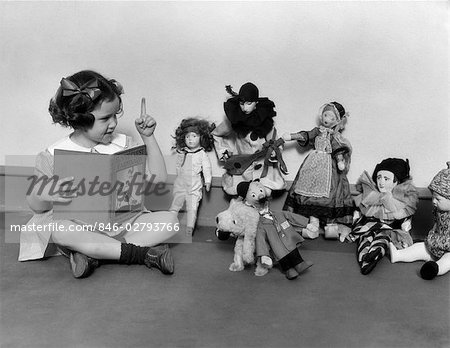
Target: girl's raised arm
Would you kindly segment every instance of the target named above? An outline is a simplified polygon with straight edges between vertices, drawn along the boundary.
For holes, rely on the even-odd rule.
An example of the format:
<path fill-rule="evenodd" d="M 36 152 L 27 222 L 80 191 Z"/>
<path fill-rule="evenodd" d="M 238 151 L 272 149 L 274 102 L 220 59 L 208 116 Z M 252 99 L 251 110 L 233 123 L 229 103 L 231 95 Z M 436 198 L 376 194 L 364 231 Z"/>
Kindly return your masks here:
<path fill-rule="evenodd" d="M 145 98 L 142 98 L 141 103 L 141 116 L 135 120 L 135 125 L 147 149 L 147 168 L 149 175 L 155 175 L 154 182 L 165 182 L 167 179 L 167 172 L 165 162 L 158 144 L 154 135 L 154 131 L 157 123 L 155 119 L 146 113 L 146 103 Z"/>

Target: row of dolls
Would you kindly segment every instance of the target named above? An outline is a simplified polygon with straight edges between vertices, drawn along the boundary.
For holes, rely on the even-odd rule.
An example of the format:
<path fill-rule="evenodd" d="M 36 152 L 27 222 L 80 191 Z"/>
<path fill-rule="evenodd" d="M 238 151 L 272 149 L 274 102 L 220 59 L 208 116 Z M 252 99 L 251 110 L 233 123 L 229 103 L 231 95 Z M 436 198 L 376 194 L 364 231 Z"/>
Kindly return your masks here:
<path fill-rule="evenodd" d="M 282 156 L 284 142 L 295 141 L 302 147 L 312 149 L 301 165 L 287 195 L 283 210 L 308 217 L 308 223 L 302 231 L 302 237 L 316 239 L 323 227 L 325 237 L 357 242 L 357 258 L 362 274 L 369 274 L 388 251 L 392 262 L 422 260 L 427 261 L 421 269 L 421 276 L 426 280 L 450 271 L 450 169 L 443 170 L 435 177 L 429 187 L 433 194 L 435 223 L 425 243 L 413 243 L 410 233 L 412 216 L 415 212 L 418 201 L 417 191 L 411 181 L 409 162 L 398 158 L 389 158 L 376 165 L 373 175 L 363 172 L 356 185 L 359 195 L 353 200 L 347 176 L 352 152 L 351 144 L 342 134 L 348 114 L 343 106 L 337 102 L 326 103 L 319 110 L 320 125 L 311 130 L 284 134 L 278 139 L 273 119 L 276 115 L 274 102 L 266 97 L 260 97 L 258 87 L 249 82 L 241 86 L 238 94 L 229 86 L 225 87 L 231 96 L 224 104 L 225 120 L 216 127 L 205 120 L 194 118 L 183 119 L 175 133 L 177 156 L 177 177 L 174 184 L 174 197 L 170 210 L 178 212 L 186 203 L 187 217 L 187 234 L 191 235 L 195 227 L 198 205 L 202 198 L 203 184 L 209 192 L 212 178 L 211 164 L 207 152 L 214 149 L 225 170 L 222 179 L 222 187 L 229 196 L 237 196 L 239 183 L 258 180 L 266 192 L 265 198 L 288 188 L 283 176 L 288 172 Z"/>

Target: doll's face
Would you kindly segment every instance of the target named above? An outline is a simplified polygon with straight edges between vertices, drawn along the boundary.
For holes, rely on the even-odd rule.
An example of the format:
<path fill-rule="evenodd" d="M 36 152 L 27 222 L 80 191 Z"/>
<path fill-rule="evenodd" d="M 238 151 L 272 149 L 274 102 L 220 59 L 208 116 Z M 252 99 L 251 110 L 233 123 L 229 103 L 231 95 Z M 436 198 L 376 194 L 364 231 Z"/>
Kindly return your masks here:
<path fill-rule="evenodd" d="M 448 199 L 444 197 L 433 191 L 432 194 L 432 205 L 440 211 L 446 212 L 450 211 L 450 199 Z"/>
<path fill-rule="evenodd" d="M 394 181 L 394 175 L 392 172 L 385 170 L 380 170 L 377 174 L 377 186 L 380 192 L 392 192 L 393 188 L 398 184 Z"/>
<path fill-rule="evenodd" d="M 243 112 L 248 115 L 249 114 L 253 112 L 256 108 L 257 102 L 241 101 L 240 103 L 240 107 L 242 111 Z"/>
<path fill-rule="evenodd" d="M 322 113 L 321 121 L 323 126 L 330 128 L 334 126 L 338 123 L 338 119 L 335 113 L 331 110 L 327 110 Z"/>
<path fill-rule="evenodd" d="M 250 183 L 245 200 L 250 204 L 256 206 L 262 204 L 266 201 L 268 195 L 267 192 L 266 188 L 258 181 L 254 181 Z"/>
<path fill-rule="evenodd" d="M 189 149 L 194 150 L 200 147 L 200 137 L 197 133 L 193 132 L 190 132 L 185 135 L 185 141 L 186 145 Z"/>

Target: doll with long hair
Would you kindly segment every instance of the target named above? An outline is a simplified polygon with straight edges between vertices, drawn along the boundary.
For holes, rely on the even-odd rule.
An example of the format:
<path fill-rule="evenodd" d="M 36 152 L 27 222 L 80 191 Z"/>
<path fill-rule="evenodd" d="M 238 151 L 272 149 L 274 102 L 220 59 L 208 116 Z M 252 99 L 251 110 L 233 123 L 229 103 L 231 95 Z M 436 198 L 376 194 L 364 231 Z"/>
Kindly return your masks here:
<path fill-rule="evenodd" d="M 215 126 L 207 121 L 196 118 L 187 118 L 182 120 L 175 132 L 175 148 L 178 154 L 177 156 L 176 169 L 177 177 L 174 183 L 173 192 L 173 200 L 169 211 L 179 212 L 186 202 L 187 220 L 186 234 L 189 236 L 193 233 L 197 217 L 197 212 L 199 204 L 202 198 L 203 182 L 207 193 L 211 189 L 212 173 L 211 163 L 209 158 L 207 152 L 212 150 L 214 142 L 211 132 Z"/>

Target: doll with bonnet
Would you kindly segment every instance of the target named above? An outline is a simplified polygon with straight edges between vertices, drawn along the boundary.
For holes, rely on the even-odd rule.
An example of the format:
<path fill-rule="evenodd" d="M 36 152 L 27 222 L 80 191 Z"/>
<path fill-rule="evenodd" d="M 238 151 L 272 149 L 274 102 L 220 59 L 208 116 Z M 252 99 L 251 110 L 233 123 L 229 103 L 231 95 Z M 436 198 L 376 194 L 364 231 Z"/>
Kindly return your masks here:
<path fill-rule="evenodd" d="M 258 87 L 251 82 L 247 82 L 240 88 L 238 93 L 234 92 L 231 86 L 226 86 L 226 90 L 232 96 L 223 104 L 226 118 L 213 132 L 215 143 L 215 148 L 219 161 L 223 162 L 226 172 L 222 178 L 222 186 L 225 192 L 230 195 L 237 195 L 237 186 L 240 182 L 260 179 L 262 184 L 271 191 L 285 189 L 286 184 L 279 166 L 276 156 L 267 161 L 262 157 L 254 156 L 255 153 L 262 153 L 267 143 L 274 140 L 276 133 L 273 119 L 276 115 L 274 102 L 266 97 L 260 97 Z M 277 153 L 280 154 L 279 147 L 277 142 Z"/>
<path fill-rule="evenodd" d="M 423 279 L 430 280 L 445 274 L 450 271 L 450 162 L 447 162 L 447 168 L 440 171 L 433 179 L 428 187 L 432 193 L 432 197 L 434 220 L 434 224 L 432 228 L 429 232 L 424 242 L 416 243 L 406 249 L 398 250 L 391 242 L 390 247 L 390 255 L 392 263 L 401 262 L 411 262 L 421 260 L 426 261 L 420 269 L 420 275 Z"/>
<path fill-rule="evenodd" d="M 283 209 L 311 218 L 307 227 L 309 238 L 318 238 L 320 225 L 325 225 L 325 238 L 337 238 L 339 234 L 348 233 L 352 220 L 354 207 L 347 175 L 349 168 L 352 149 L 350 143 L 341 135 L 348 114 L 342 105 L 334 101 L 323 105 L 319 111 L 320 125 L 309 131 L 301 131 L 297 133 L 285 133 L 282 138 L 286 141 L 296 140 L 301 147 L 313 146 L 313 151 L 308 154 L 301 166 L 288 193 Z"/>

